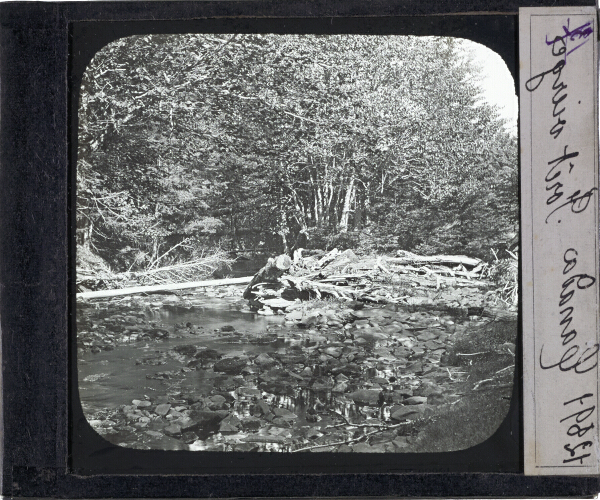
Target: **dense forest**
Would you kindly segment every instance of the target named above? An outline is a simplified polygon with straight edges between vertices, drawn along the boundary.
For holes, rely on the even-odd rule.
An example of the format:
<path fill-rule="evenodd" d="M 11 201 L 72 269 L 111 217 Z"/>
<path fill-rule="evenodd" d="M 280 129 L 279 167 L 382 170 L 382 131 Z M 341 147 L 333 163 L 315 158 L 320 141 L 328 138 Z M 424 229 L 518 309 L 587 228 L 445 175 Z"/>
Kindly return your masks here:
<path fill-rule="evenodd" d="M 407 250 L 426 255 L 445 253 L 470 255 L 489 261 L 503 249 L 516 230 L 518 215 L 518 174 L 517 143 L 494 107 L 481 100 L 480 73 L 460 39 L 423 37 L 193 34 L 135 36 L 116 40 L 95 54 L 82 79 L 79 109 L 77 180 L 77 249 L 98 255 L 115 271 L 138 270 L 196 259 L 214 250 L 288 252 L 296 248 L 351 248 L 364 254 Z"/>

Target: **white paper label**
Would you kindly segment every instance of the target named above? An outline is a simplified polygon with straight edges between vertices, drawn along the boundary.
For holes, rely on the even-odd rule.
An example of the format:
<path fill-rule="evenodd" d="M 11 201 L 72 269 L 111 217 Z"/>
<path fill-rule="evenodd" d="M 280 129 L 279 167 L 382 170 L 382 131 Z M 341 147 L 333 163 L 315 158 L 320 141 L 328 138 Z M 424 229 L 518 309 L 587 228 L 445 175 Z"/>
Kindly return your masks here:
<path fill-rule="evenodd" d="M 524 373 L 524 437 L 525 473 L 529 475 L 594 475 L 599 473 L 598 323 L 598 200 L 597 35 L 596 13 L 594 8 L 527 8 L 520 10 L 520 107 L 522 210 L 522 270 Z"/>

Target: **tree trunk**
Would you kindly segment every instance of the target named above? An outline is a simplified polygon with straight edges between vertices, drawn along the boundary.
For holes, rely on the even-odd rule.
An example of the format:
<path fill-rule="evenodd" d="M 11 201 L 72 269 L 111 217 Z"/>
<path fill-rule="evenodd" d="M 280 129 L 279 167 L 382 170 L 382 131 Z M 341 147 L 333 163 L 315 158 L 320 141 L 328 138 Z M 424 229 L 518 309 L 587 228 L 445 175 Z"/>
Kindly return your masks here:
<path fill-rule="evenodd" d="M 119 296 L 143 293 L 158 293 L 175 290 L 203 287 L 212 286 L 218 286 L 239 285 L 247 283 L 251 281 L 252 277 L 241 277 L 239 278 L 233 278 L 209 280 L 195 282 L 177 283 L 132 287 L 120 289 L 91 291 L 87 292 L 77 293 L 77 299 L 87 299 Z"/>
<path fill-rule="evenodd" d="M 280 222 L 279 235 L 281 236 L 283 249 L 283 254 L 289 254 L 289 249 L 287 241 L 287 234 L 289 231 L 287 225 L 287 219 L 284 204 L 284 200 L 283 193 L 279 193 L 281 194 L 280 199 Z"/>
<path fill-rule="evenodd" d="M 356 193 L 356 203 L 355 214 L 353 224 L 353 230 L 362 230 L 362 222 L 364 206 L 364 192 Z"/>
<path fill-rule="evenodd" d="M 351 204 L 354 192 L 354 183 L 355 179 L 352 177 L 346 191 L 343 208 L 341 216 L 340 225 L 340 232 L 347 232 L 348 228 L 349 216 L 351 209 Z"/>

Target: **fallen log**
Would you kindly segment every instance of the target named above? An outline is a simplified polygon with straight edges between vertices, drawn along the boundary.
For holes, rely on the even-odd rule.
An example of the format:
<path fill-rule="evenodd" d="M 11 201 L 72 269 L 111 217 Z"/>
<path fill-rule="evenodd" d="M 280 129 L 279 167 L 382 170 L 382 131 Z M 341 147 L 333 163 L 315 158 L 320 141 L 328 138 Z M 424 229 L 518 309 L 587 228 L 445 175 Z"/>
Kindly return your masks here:
<path fill-rule="evenodd" d="M 286 281 L 299 291 L 305 291 L 314 293 L 319 299 L 323 293 L 339 298 L 350 300 L 352 300 L 356 297 L 357 291 L 352 288 L 346 288 L 326 283 L 307 280 L 302 277 L 297 278 L 289 276 L 283 276 L 280 281 Z"/>
<path fill-rule="evenodd" d="M 136 294 L 143 293 L 156 293 L 193 288 L 216 286 L 239 285 L 251 282 L 253 276 L 245 277 L 221 279 L 209 280 L 181 283 L 141 286 L 109 290 L 103 290 L 77 293 L 77 299 L 83 299 L 102 298 Z"/>
<path fill-rule="evenodd" d="M 415 264 L 422 263 L 445 264 L 463 265 L 471 267 L 475 267 L 483 261 L 478 259 L 465 256 L 450 256 L 446 255 L 426 256 L 421 256 L 413 254 L 413 255 L 402 257 L 391 257 L 386 259 L 384 262 L 398 264 Z"/>

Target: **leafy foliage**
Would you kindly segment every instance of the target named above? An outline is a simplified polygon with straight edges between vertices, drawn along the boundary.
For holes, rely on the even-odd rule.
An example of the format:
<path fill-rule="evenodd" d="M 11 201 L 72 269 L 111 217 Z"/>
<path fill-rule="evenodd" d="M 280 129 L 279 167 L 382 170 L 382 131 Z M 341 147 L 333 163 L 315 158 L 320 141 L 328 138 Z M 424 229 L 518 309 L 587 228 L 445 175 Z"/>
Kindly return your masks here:
<path fill-rule="evenodd" d="M 267 247 L 275 251 L 290 250 L 295 246 L 361 246 L 366 250 L 412 250 L 423 253 L 453 252 L 485 257 L 504 240 L 517 221 L 517 142 L 506 130 L 495 109 L 480 101 L 477 70 L 466 55 L 462 40 L 447 38 L 380 36 L 211 35 L 207 34 L 135 36 L 118 40 L 99 50 L 84 74 L 79 111 L 77 217 L 79 244 L 91 248 L 118 268 L 139 268 L 191 258 L 209 246 L 222 245 L 231 249 Z"/>

